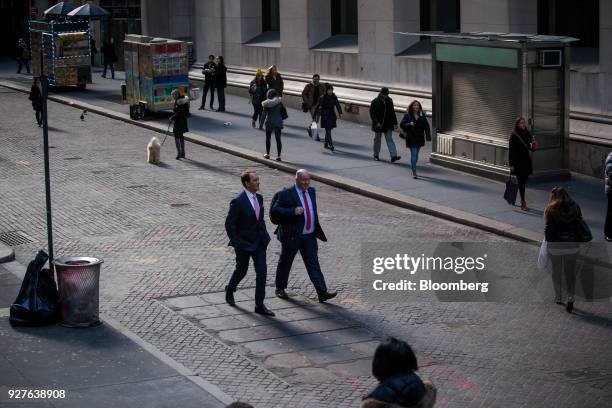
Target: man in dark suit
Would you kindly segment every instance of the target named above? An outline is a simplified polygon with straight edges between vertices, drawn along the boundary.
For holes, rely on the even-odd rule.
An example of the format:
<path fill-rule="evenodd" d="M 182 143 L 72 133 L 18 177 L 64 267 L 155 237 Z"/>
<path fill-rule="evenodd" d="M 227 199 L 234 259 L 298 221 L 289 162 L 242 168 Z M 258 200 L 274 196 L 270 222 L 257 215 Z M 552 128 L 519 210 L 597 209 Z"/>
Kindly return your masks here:
<path fill-rule="evenodd" d="M 315 189 L 309 186 L 311 177 L 307 170 L 301 169 L 296 172 L 295 184 L 277 193 L 271 212 L 272 221 L 279 225 L 275 232 L 282 245 L 282 249 L 276 273 L 276 296 L 282 299 L 288 299 L 289 297 L 286 292 L 290 270 L 295 256 L 299 250 L 306 268 L 310 279 L 317 291 L 319 302 L 324 302 L 336 296 L 338 292 L 328 292 L 318 259 L 318 248 L 317 239 L 328 241 L 319 223 L 317 209 Z"/>
<path fill-rule="evenodd" d="M 226 301 L 230 306 L 235 306 L 234 294 L 240 282 L 246 275 L 249 264 L 249 259 L 252 258 L 256 274 L 255 307 L 255 312 L 263 315 L 274 316 L 275 314 L 264 305 L 267 270 L 266 259 L 266 249 L 271 239 L 266 228 L 264 217 L 263 197 L 257 193 L 260 184 L 259 177 L 256 172 L 246 170 L 241 175 L 241 181 L 245 190 L 231 201 L 225 224 L 226 231 L 230 241 L 228 245 L 234 247 L 236 255 L 236 268 L 226 289 Z"/>

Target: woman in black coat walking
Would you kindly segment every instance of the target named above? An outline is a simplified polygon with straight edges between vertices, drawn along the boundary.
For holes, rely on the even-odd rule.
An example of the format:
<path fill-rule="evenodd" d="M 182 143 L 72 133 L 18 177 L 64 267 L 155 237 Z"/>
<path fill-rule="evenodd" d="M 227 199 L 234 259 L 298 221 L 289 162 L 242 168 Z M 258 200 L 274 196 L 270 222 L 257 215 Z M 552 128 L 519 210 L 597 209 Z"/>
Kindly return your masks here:
<path fill-rule="evenodd" d="M 32 104 L 32 106 L 35 112 L 35 116 L 39 127 L 43 124 L 42 117 L 42 94 L 41 90 L 39 86 L 39 80 L 36 76 L 33 81 L 33 84 L 30 91 L 29 98 Z"/>
<path fill-rule="evenodd" d="M 224 59 L 222 56 L 218 56 L 217 58 L 215 75 L 214 80 L 215 87 L 217 91 L 218 99 L 219 106 L 218 107 L 217 112 L 225 112 L 225 89 L 227 85 L 227 69 L 224 63 Z"/>
<path fill-rule="evenodd" d="M 249 92 L 254 111 L 252 118 L 252 127 L 255 128 L 256 126 L 256 121 L 259 120 L 259 129 L 261 130 L 264 122 L 262 102 L 266 99 L 267 85 L 263 75 L 263 71 L 261 69 L 257 69 L 255 77 L 250 83 Z"/>
<path fill-rule="evenodd" d="M 189 131 L 188 126 L 187 118 L 189 115 L 189 98 L 186 96 L 182 96 L 179 90 L 175 89 L 171 94 L 175 101 L 173 111 L 174 113 L 170 119 L 174 122 L 173 129 L 173 134 L 174 134 L 177 153 L 176 159 L 185 158 L 185 150 L 184 133 Z"/>
<path fill-rule="evenodd" d="M 267 83 L 268 89 L 275 89 L 279 97 L 282 97 L 283 92 L 284 88 L 284 82 L 280 74 L 277 69 L 277 65 L 273 65 L 268 68 L 268 72 L 265 78 Z"/>
<path fill-rule="evenodd" d="M 329 149 L 333 152 L 335 148 L 333 144 L 332 135 L 331 133 L 332 129 L 337 127 L 337 118 L 340 118 L 342 114 L 342 110 L 337 97 L 333 91 L 333 86 L 330 84 L 325 84 L 325 94 L 320 97 L 318 107 L 318 115 L 321 119 L 321 127 L 325 129 L 325 137 L 324 148 Z M 336 114 L 335 109 L 338 113 L 338 117 Z"/>
<path fill-rule="evenodd" d="M 527 128 L 525 119 L 521 117 L 515 121 L 514 128 L 509 140 L 509 164 L 511 173 L 516 176 L 521 199 L 521 209 L 528 212 L 528 209 L 525 198 L 525 189 L 527 180 L 529 176 L 533 171 L 531 155 L 531 151 L 533 151 L 535 146 L 533 138 L 531 134 Z"/>
<path fill-rule="evenodd" d="M 431 141 L 431 136 L 430 127 L 421 105 L 419 101 L 415 100 L 409 106 L 407 112 L 400 123 L 400 127 L 404 133 L 406 145 L 410 150 L 411 154 L 411 166 L 413 178 L 417 179 L 416 169 L 420 148 L 424 146 L 426 140 Z"/>

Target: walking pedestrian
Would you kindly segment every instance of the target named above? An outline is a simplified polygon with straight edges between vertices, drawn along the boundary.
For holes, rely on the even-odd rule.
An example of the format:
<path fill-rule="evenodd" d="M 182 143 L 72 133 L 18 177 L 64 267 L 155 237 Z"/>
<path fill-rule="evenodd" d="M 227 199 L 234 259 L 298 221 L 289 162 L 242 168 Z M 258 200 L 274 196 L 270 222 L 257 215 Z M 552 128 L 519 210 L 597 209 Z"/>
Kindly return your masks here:
<path fill-rule="evenodd" d="M 548 204 L 544 210 L 545 232 L 545 237 L 553 271 L 552 277 L 555 294 L 555 302 L 563 306 L 562 289 L 564 277 L 566 285 L 567 297 L 566 310 L 569 314 L 573 311 L 576 276 L 576 262 L 579 249 L 579 238 L 577 233 L 582 217 L 581 209 L 569 195 L 566 190 L 560 187 L 554 187 L 551 191 Z"/>
<path fill-rule="evenodd" d="M 234 293 L 247 272 L 250 258 L 252 258 L 256 275 L 255 304 L 255 313 L 270 316 L 276 315 L 264 305 L 266 281 L 267 277 L 266 250 L 271 239 L 267 231 L 264 216 L 263 197 L 258 193 L 260 186 L 260 179 L 255 171 L 248 170 L 241 173 L 241 180 L 244 190 L 231 201 L 225 223 L 225 227 L 229 240 L 229 246 L 233 246 L 236 257 L 236 267 L 228 284 L 225 289 L 225 300 L 231 306 L 235 306 Z"/>
<path fill-rule="evenodd" d="M 319 74 L 314 74 L 311 82 L 306 85 L 305 86 L 302 92 L 302 110 L 305 112 L 310 112 L 311 120 L 308 126 L 307 131 L 308 135 L 312 138 L 311 126 L 313 121 L 317 123 L 317 109 L 320 98 L 325 92 L 325 86 L 320 83 L 320 78 Z M 315 140 L 320 141 L 318 132 Z"/>
<path fill-rule="evenodd" d="M 259 121 L 258 125 L 260 130 L 262 129 L 264 121 L 263 112 L 262 102 L 266 99 L 267 89 L 267 85 L 262 70 L 258 68 L 256 72 L 255 77 L 250 84 L 249 91 L 251 102 L 253 106 L 254 112 L 252 118 L 252 127 L 255 128 L 257 119 Z"/>
<path fill-rule="evenodd" d="M 214 76 L 214 82 L 218 97 L 218 107 L 217 112 L 225 112 L 225 89 L 227 85 L 227 69 L 225 65 L 223 56 L 218 56 L 216 60 L 216 68 Z"/>
<path fill-rule="evenodd" d="M 265 77 L 268 89 L 275 89 L 279 97 L 282 97 L 284 88 L 284 83 L 280 73 L 279 73 L 276 65 L 271 65 L 268 70 L 266 77 Z"/>
<path fill-rule="evenodd" d="M 21 73 L 22 68 L 24 65 L 27 71 L 27 74 L 30 74 L 29 57 L 29 53 L 27 45 L 23 38 L 19 38 L 16 50 L 16 56 L 18 64 L 18 69 L 17 73 Z"/>
<path fill-rule="evenodd" d="M 610 152 L 607 157 L 605 161 L 605 192 L 607 196 L 607 212 L 605 220 L 604 231 L 604 235 L 607 242 L 612 242 L 612 152 Z"/>
<path fill-rule="evenodd" d="M 35 112 L 35 116 L 37 123 L 39 127 L 43 124 L 42 117 L 42 92 L 39 79 L 38 77 L 34 77 L 32 86 L 29 95 L 29 99 Z"/>
<path fill-rule="evenodd" d="M 317 104 L 318 106 L 318 112 L 317 116 L 320 116 L 321 120 L 321 127 L 325 129 L 325 137 L 324 148 L 329 149 L 333 152 L 335 148 L 332 139 L 332 129 L 337 126 L 337 118 L 340 118 L 342 114 L 342 110 L 337 97 L 333 91 L 333 85 L 326 83 L 325 86 L 325 93 Z M 339 113 L 337 117 L 334 109 Z"/>
<path fill-rule="evenodd" d="M 374 159 L 378 161 L 380 152 L 382 135 L 384 134 L 392 163 L 402 158 L 397 155 L 397 150 L 392 135 L 392 131 L 397 130 L 398 124 L 394 109 L 393 101 L 389 96 L 389 89 L 386 87 L 382 87 L 379 94 L 371 103 L 370 108 L 370 117 L 372 121 L 372 130 L 375 134 L 373 147 L 374 153 Z"/>
<path fill-rule="evenodd" d="M 419 101 L 415 100 L 409 106 L 405 115 L 400 123 L 400 127 L 404 133 L 406 145 L 410 150 L 411 154 L 411 166 L 413 178 L 417 180 L 417 175 L 416 171 L 418 158 L 420 149 L 424 146 L 426 140 L 431 141 L 431 136 L 430 127 L 421 105 Z"/>
<path fill-rule="evenodd" d="M 337 292 L 329 292 L 319 264 L 317 239 L 326 242 L 327 239 L 319 223 L 315 189 L 310 186 L 311 177 L 308 171 L 304 169 L 296 171 L 295 184 L 276 193 L 271 210 L 271 220 L 279 225 L 275 232 L 281 244 L 281 253 L 276 272 L 276 296 L 282 299 L 290 298 L 286 292 L 289 276 L 293 261 L 298 251 L 301 255 L 310 279 L 314 286 L 318 295 L 318 300 L 322 303 L 337 296 Z"/>
<path fill-rule="evenodd" d="M 379 344 L 375 352 L 372 364 L 372 375 L 380 382 L 368 395 L 364 397 L 360 406 L 362 408 L 406 407 L 421 408 L 431 408 L 436 404 L 437 388 L 429 381 L 424 381 L 417 375 L 418 365 L 417 358 L 413 350 L 406 342 L 393 337 L 389 337 Z"/>
<path fill-rule="evenodd" d="M 175 89 L 171 94 L 174 100 L 173 114 L 171 119 L 174 123 L 173 127 L 173 131 L 177 153 L 176 159 L 185 158 L 185 148 L 184 133 L 188 132 L 188 123 L 187 118 L 189 115 L 189 100 L 188 96 L 183 96 L 179 90 Z"/>
<path fill-rule="evenodd" d="M 102 77 L 106 79 L 107 69 L 110 65 L 111 77 L 114 80 L 114 64 L 117 60 L 117 58 L 114 47 L 114 40 L 111 36 L 110 41 L 105 41 L 101 49 L 101 53 L 103 54 L 103 60 L 104 68 Z"/>
<path fill-rule="evenodd" d="M 215 56 L 211 54 L 208 57 L 208 62 L 204 64 L 202 72 L 204 76 L 204 84 L 202 96 L 202 101 L 199 110 L 205 110 L 206 101 L 207 97 L 207 94 L 210 90 L 210 109 L 213 110 L 214 99 L 215 91 L 215 87 L 214 78 L 216 69 Z"/>
<path fill-rule="evenodd" d="M 509 163 L 511 174 L 516 175 L 521 201 L 521 210 L 525 211 L 529 211 L 525 197 L 525 193 L 526 183 L 530 174 L 532 174 L 533 169 L 532 165 L 531 152 L 534 148 L 533 137 L 527 128 L 525 119 L 521 117 L 515 121 L 514 127 L 509 142 Z"/>
<path fill-rule="evenodd" d="M 263 158 L 269 159 L 272 132 L 274 132 L 276 142 L 277 154 L 276 161 L 282 161 L 281 156 L 282 147 L 281 138 L 281 134 L 283 127 L 283 119 L 282 110 L 284 107 L 282 104 L 282 98 L 277 93 L 276 89 L 269 89 L 267 93 L 267 99 L 262 102 L 263 112 L 265 119 L 266 145 L 266 153 Z"/>

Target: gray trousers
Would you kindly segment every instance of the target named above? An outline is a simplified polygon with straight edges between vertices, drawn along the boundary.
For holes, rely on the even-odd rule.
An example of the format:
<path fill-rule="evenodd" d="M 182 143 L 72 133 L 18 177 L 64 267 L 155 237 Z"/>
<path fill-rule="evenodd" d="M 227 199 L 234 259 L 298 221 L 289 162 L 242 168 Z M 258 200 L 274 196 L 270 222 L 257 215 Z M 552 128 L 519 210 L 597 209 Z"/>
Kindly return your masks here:
<path fill-rule="evenodd" d="M 397 151 L 392 135 L 392 130 L 387 130 L 384 134 L 385 138 L 391 157 L 397 157 Z M 380 151 L 381 147 L 381 142 L 382 132 L 375 132 L 374 143 L 374 156 L 379 156 Z"/>

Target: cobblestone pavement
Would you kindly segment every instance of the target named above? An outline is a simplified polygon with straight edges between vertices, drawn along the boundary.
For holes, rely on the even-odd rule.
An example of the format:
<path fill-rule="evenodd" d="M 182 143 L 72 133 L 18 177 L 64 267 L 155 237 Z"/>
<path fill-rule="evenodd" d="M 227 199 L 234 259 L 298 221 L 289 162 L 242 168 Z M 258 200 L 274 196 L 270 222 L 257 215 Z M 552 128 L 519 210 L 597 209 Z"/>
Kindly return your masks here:
<path fill-rule="evenodd" d="M 200 323 L 202 318 L 228 318 L 222 310 L 204 317 L 186 310 L 194 300 L 219 296 L 233 269 L 233 256 L 223 226 L 229 200 L 240 190 L 238 173 L 249 166 L 259 171 L 266 204 L 276 190 L 291 183 L 290 176 L 230 155 L 187 145 L 188 160 L 174 161 L 173 140 L 168 140 L 162 153 L 162 166 L 147 165 L 145 146 L 153 133 L 90 113 L 82 122 L 79 111 L 52 102 L 49 107 L 55 251 L 57 255 L 86 255 L 104 258 L 101 288 L 101 309 L 145 340 L 237 399 L 250 401 L 259 407 L 354 407 L 375 381 L 368 373 L 367 357 L 379 338 L 392 334 L 408 340 L 418 352 L 422 375 L 431 378 L 439 388 L 439 407 L 603 407 L 612 397 L 612 352 L 610 348 L 612 309 L 609 303 L 577 304 L 578 312 L 571 316 L 556 305 L 510 305 L 487 303 L 365 303 L 359 291 L 361 242 L 460 241 L 503 241 L 497 236 L 371 200 L 317 183 L 321 222 L 330 241 L 320 246 L 320 261 L 330 287 L 342 291 L 338 300 L 322 307 L 311 300 L 315 294 L 301 262 L 295 262 L 289 287 L 304 309 L 320 313 L 319 322 L 345 321 L 372 334 L 372 341 L 363 341 L 355 351 L 360 355 L 337 364 L 326 364 L 325 357 L 305 368 L 291 362 L 292 350 L 281 350 L 270 361 L 262 348 L 249 347 L 242 335 L 257 341 L 257 330 L 235 337 L 235 333 L 218 334 L 212 319 L 207 326 Z M 17 260 L 25 264 L 37 248 L 46 245 L 42 138 L 25 95 L 0 89 L 0 233 L 17 232 L 30 242 L 15 247 Z M 275 239 L 268 250 L 269 285 L 281 247 Z M 250 271 L 239 293 L 252 297 L 255 275 Z M 331 350 L 329 362 L 338 356 Z"/>

